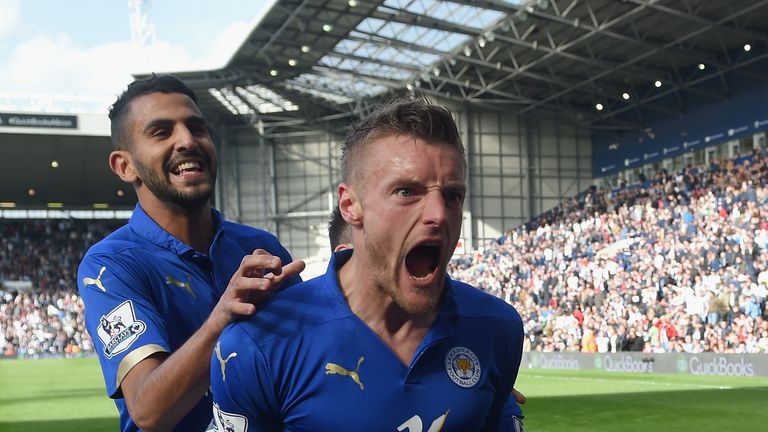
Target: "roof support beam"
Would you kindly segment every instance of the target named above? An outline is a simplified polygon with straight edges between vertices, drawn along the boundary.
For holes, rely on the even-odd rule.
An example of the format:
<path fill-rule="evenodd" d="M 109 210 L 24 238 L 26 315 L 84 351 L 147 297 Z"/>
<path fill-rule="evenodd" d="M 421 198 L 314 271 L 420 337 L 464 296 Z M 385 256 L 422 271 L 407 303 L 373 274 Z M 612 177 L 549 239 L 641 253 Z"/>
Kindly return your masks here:
<path fill-rule="evenodd" d="M 258 54 L 263 57 L 266 57 L 265 53 L 277 39 L 281 36 L 282 32 L 286 29 L 301 12 L 304 8 L 311 0 L 303 0 L 290 14 L 282 23 L 281 25 L 259 49 Z"/>
<path fill-rule="evenodd" d="M 740 11 L 734 13 L 719 20 L 718 21 L 687 34 L 665 44 L 664 47 L 677 45 L 710 30 L 719 23 L 728 22 L 738 17 L 746 14 L 757 8 L 761 7 L 768 3 L 768 0 L 762 0 Z M 656 54 L 664 48 L 660 47 L 651 50 L 619 65 L 615 69 L 623 68 L 638 62 L 643 59 Z M 573 86 L 573 88 L 577 88 L 589 84 L 614 72 L 613 68 L 594 75 L 587 79 Z M 552 95 L 533 105 L 524 109 L 523 112 L 531 110 L 552 100 L 560 97 L 573 90 L 569 89 Z"/>
<path fill-rule="evenodd" d="M 420 80 L 429 81 L 433 80 L 443 82 L 457 86 L 466 86 L 466 83 L 443 76 L 437 76 L 426 72 L 428 78 L 422 79 L 420 75 L 424 70 L 411 65 L 406 65 L 399 63 L 372 58 L 363 57 L 350 54 L 343 54 L 335 52 L 327 55 L 363 62 L 374 63 L 403 70 L 415 76 L 415 80 Z M 515 101 L 518 103 L 529 104 L 533 102 L 531 99 L 525 98 L 520 95 L 516 95 L 504 92 L 496 92 L 497 95 L 507 98 L 510 102 Z"/>
<path fill-rule="evenodd" d="M 589 24 L 588 20 L 582 20 L 577 17 L 568 19 L 565 14 L 551 13 L 536 9 L 531 10 L 518 6 L 509 4 L 499 0 L 478 0 L 472 3 L 476 6 L 513 14 L 519 10 L 525 10 L 529 15 L 557 23 L 570 28 L 576 28 L 588 32 L 589 36 L 604 35 L 620 41 L 641 45 L 647 48 L 655 48 L 662 47 L 662 43 L 640 39 L 634 36 L 630 36 L 608 29 L 634 15 L 661 0 L 655 0 L 639 2 L 639 7 L 630 10 L 606 23 L 597 23 L 596 18 L 590 7 L 590 15 L 594 25 Z M 698 60 L 711 53 L 696 50 L 664 48 L 675 55 Z M 456 0 L 443 0 L 448 1 L 462 2 Z"/>
<path fill-rule="evenodd" d="M 559 56 L 591 66 L 603 69 L 615 69 L 616 63 L 582 56 L 567 52 L 567 50 L 599 34 L 608 34 L 608 28 L 617 25 L 643 9 L 643 7 L 638 7 L 610 21 L 594 26 L 578 24 L 588 32 L 559 46 L 548 47 L 535 41 L 530 42 L 520 39 L 497 34 L 496 39 L 535 50 L 546 52 L 547 54 L 519 67 L 523 70 L 532 67 L 553 56 Z M 660 75 L 659 71 L 646 67 L 641 68 L 625 69 L 621 71 L 627 75 L 644 80 L 649 76 Z M 549 18 L 554 17 L 534 10 L 534 14 Z M 561 18 L 563 24 L 572 25 L 572 20 Z M 502 8 L 510 12 L 517 10 L 508 6 Z M 495 5 L 499 2 L 487 2 Z M 508 76 L 507 81 L 515 76 Z"/>
<path fill-rule="evenodd" d="M 517 74 L 534 80 L 541 81 L 559 87 L 567 87 L 571 84 L 568 80 L 561 78 L 549 77 L 543 74 L 531 71 L 522 71 L 518 68 L 510 67 L 501 62 L 495 63 L 469 56 L 458 54 L 454 58 L 463 62 L 510 74 Z M 399 48 L 446 57 L 447 53 L 428 47 L 408 43 L 394 39 L 368 33 L 364 33 L 370 38 L 363 38 L 350 35 L 348 39 L 361 42 L 391 47 Z M 592 90 L 580 90 L 586 93 L 605 97 L 608 93 Z M 435 75 L 430 71 L 426 72 L 422 70 L 422 74 Z M 365 59 L 365 61 L 377 61 L 374 59 Z M 444 59 L 442 63 L 447 63 Z"/>
<path fill-rule="evenodd" d="M 768 38 L 765 34 L 747 29 L 743 29 L 728 25 L 723 20 L 715 21 L 668 6 L 661 5 L 654 1 L 644 0 L 623 0 L 635 4 L 641 5 L 644 4 L 656 10 L 681 18 L 693 21 L 697 23 L 710 27 L 716 27 L 725 30 L 743 38 L 747 41 L 757 41 L 768 42 Z"/>
<path fill-rule="evenodd" d="M 565 51 L 573 46 L 586 40 L 599 33 L 604 33 L 608 27 L 615 26 L 646 7 L 641 6 L 609 22 L 601 24 L 599 28 L 591 27 L 589 32 L 574 40 L 553 49 L 535 41 L 526 41 L 524 37 L 519 38 L 506 36 L 502 34 L 496 33 L 496 39 L 515 45 L 521 46 L 530 49 L 545 52 L 545 55 L 525 65 L 521 65 L 521 69 L 517 73 L 521 72 L 553 56 L 560 56 L 592 66 L 603 68 L 612 68 L 617 64 L 588 58 Z M 398 23 L 462 34 L 472 37 L 481 36 L 486 31 L 483 29 L 461 25 L 414 13 L 407 10 L 387 7 L 395 12 L 391 13 L 378 12 L 377 18 Z M 657 71 L 647 68 L 643 70 L 628 70 L 624 73 L 638 77 L 645 77 Z M 497 6 L 495 9 L 501 11 L 514 11 L 518 9 L 508 6 Z M 472 2 L 472 5 L 480 7 L 482 3 L 497 4 L 497 2 L 485 1 Z M 628 41 L 635 39 L 626 37 Z M 456 3 L 466 4 L 464 1 Z"/>
<path fill-rule="evenodd" d="M 730 71 L 728 70 L 718 70 L 695 79 L 681 84 L 671 89 L 659 92 L 638 102 L 642 104 L 646 104 L 651 101 L 678 91 L 682 89 L 692 91 L 695 89 L 688 88 L 701 82 L 718 77 Z M 750 64 L 764 59 L 768 59 L 768 52 L 759 56 L 753 57 L 743 62 L 734 65 L 733 69 L 746 66 Z M 626 107 L 620 108 L 604 115 L 596 117 L 593 121 L 598 121 L 630 109 L 631 105 Z M 711 95 L 711 93 L 706 93 L 707 95 Z"/>

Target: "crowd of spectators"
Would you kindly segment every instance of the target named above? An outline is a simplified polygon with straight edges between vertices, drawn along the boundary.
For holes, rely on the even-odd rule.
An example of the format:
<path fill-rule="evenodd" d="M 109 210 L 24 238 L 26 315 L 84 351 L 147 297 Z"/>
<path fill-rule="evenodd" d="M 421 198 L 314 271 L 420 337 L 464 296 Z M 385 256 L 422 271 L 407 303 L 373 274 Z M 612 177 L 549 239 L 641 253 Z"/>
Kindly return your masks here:
<path fill-rule="evenodd" d="M 76 275 L 79 262 L 87 248 L 123 222 L 115 221 L 89 221 L 70 219 L 54 220 L 0 220 L 0 334 L 0 355 L 27 357 L 62 356 L 74 356 L 93 351 L 92 341 L 85 331 L 83 305 L 77 292 Z"/>
<path fill-rule="evenodd" d="M 592 190 L 566 202 L 535 223 L 509 232 L 494 244 L 452 262 L 450 271 L 455 277 L 473 284 L 510 302 L 521 312 L 525 325 L 525 350 L 544 351 L 614 352 L 618 351 L 750 353 L 768 352 L 768 312 L 766 306 L 768 271 L 768 157 L 761 151 L 749 156 L 713 164 L 704 168 L 687 168 L 676 174 L 662 171 L 643 185 L 615 190 Z"/>
<path fill-rule="evenodd" d="M 517 308 L 525 322 L 525 350 L 548 351 L 614 352 L 618 351 L 751 353 L 768 352 L 768 205 L 768 155 L 757 152 L 751 155 L 702 168 L 690 167 L 676 173 L 660 172 L 644 184 L 612 190 L 592 188 L 530 223 L 510 232 L 497 241 L 451 262 L 449 273 L 506 300 Z M 78 263 L 89 246 L 124 222 L 118 221 L 50 220 L 0 220 L 0 355 L 25 357 L 76 356 L 93 351 L 93 344 L 85 330 L 83 308 L 75 280 Z M 8 288 L 28 281 L 29 289 Z"/>

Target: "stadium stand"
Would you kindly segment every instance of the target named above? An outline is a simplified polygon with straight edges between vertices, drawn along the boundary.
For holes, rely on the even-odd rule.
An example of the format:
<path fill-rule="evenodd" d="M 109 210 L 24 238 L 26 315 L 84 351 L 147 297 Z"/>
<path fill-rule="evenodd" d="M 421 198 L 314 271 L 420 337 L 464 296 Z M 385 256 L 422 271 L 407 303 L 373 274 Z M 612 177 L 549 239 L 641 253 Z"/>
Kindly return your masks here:
<path fill-rule="evenodd" d="M 91 340 L 85 331 L 83 305 L 77 293 L 76 274 L 77 266 L 85 250 L 93 243 L 123 223 L 118 221 L 50 220 L 0 220 L 0 283 L 0 331 L 3 336 L 0 340 L 0 353 L 6 357 L 72 356 L 93 351 Z"/>
<path fill-rule="evenodd" d="M 514 304 L 526 322 L 526 350 L 602 352 L 612 351 L 753 353 L 768 352 L 768 323 L 766 313 L 766 287 L 768 283 L 768 188 L 768 159 L 765 152 L 699 168 L 689 167 L 676 174 L 660 171 L 651 181 L 618 190 L 590 190 L 520 229 L 510 232 L 492 245 L 453 262 L 451 270 L 458 279 L 468 281 Z"/>
<path fill-rule="evenodd" d="M 592 188 L 487 246 L 453 260 L 448 270 L 457 278 L 471 283 L 514 304 L 526 322 L 526 350 L 602 352 L 611 351 L 753 353 L 768 352 L 768 317 L 766 307 L 768 268 L 768 153 L 757 152 L 703 167 L 689 167 L 675 174 L 662 170 L 646 182 L 615 189 Z M 77 356 L 93 352 L 93 344 L 85 331 L 82 302 L 76 292 L 76 265 L 87 248 L 122 222 L 112 221 L 47 220 L 1 220 L 0 279 L 3 283 L 0 301 L 1 351 L 7 357 Z"/>

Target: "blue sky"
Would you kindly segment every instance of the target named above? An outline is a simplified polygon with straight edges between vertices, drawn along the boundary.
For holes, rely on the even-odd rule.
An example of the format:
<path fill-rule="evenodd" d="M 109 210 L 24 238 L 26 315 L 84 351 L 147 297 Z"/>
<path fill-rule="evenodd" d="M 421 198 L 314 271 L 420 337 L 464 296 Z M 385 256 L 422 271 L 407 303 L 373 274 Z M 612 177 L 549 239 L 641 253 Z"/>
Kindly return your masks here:
<path fill-rule="evenodd" d="M 131 40 L 129 0 L 0 0 L 0 92 L 43 92 L 82 95 L 116 95 L 131 79 L 131 73 L 204 69 L 222 66 L 255 25 L 262 10 L 272 0 L 153 0 L 146 2 L 149 20 L 154 27 L 155 44 L 141 48 Z"/>

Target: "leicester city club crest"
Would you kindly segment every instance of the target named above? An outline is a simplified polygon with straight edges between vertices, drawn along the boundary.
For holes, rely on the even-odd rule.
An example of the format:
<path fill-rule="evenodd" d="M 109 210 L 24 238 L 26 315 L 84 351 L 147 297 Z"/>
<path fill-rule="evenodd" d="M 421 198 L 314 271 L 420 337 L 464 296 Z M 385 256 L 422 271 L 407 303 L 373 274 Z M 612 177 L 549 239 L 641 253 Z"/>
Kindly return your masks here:
<path fill-rule="evenodd" d="M 104 346 L 104 353 L 107 358 L 111 358 L 115 355 L 126 350 L 147 328 L 144 322 L 136 319 L 131 300 L 124 302 L 114 309 L 105 315 L 101 316 L 99 324 L 98 333 L 99 338 Z"/>
<path fill-rule="evenodd" d="M 473 386 L 479 381 L 481 374 L 481 367 L 478 358 L 470 349 L 463 347 L 455 347 L 450 350 L 446 356 L 445 361 L 446 370 L 448 375 L 454 383 L 464 388 L 469 388 Z"/>

